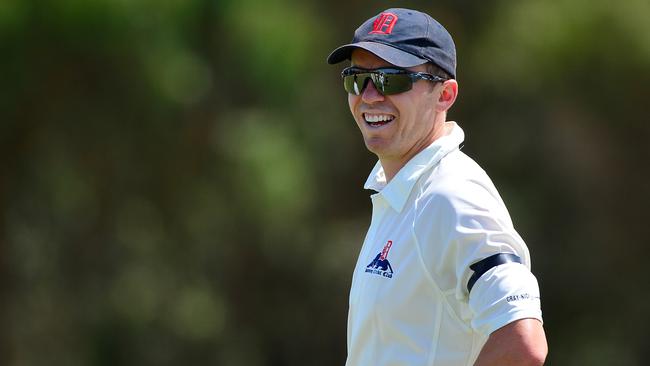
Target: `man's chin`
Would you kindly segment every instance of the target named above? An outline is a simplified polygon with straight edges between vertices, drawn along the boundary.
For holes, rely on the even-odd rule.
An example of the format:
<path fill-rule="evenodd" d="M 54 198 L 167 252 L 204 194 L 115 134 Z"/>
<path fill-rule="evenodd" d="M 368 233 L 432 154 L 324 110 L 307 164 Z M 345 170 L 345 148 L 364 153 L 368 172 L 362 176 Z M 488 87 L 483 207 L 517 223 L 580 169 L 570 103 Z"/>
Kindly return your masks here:
<path fill-rule="evenodd" d="M 389 144 L 387 140 L 380 138 L 375 137 L 371 138 L 366 138 L 365 141 L 366 148 L 371 152 L 379 157 L 380 157 L 386 154 L 389 148 Z"/>

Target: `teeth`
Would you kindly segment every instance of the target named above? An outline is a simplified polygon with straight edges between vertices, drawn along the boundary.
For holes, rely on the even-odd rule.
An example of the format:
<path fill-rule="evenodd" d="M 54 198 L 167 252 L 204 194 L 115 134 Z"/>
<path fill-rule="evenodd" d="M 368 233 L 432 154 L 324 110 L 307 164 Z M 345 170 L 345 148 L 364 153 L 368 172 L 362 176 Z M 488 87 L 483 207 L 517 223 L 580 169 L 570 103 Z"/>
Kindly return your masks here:
<path fill-rule="evenodd" d="M 394 119 L 394 117 L 389 115 L 378 115 L 380 114 L 374 115 L 369 114 L 365 113 L 364 116 L 365 120 L 370 123 L 385 122 L 390 121 Z"/>

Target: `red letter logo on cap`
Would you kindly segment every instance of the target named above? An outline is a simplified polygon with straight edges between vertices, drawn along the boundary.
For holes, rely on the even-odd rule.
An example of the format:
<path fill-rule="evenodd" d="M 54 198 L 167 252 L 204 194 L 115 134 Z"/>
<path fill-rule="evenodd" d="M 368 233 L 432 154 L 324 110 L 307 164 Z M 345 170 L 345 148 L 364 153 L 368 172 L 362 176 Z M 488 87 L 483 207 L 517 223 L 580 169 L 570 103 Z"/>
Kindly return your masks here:
<path fill-rule="evenodd" d="M 392 31 L 398 19 L 396 15 L 392 13 L 381 13 L 375 20 L 373 23 L 373 30 L 368 34 L 391 34 Z"/>

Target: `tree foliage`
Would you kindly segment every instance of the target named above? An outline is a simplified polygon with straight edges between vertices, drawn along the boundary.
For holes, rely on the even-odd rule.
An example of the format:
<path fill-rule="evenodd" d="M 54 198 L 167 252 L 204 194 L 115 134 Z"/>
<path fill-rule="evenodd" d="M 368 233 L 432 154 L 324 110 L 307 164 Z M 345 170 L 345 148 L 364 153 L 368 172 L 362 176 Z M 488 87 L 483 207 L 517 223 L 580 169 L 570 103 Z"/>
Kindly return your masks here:
<path fill-rule="evenodd" d="M 353 265 L 369 221 L 369 200 L 361 186 L 375 159 L 366 151 L 350 115 L 338 75 L 341 69 L 324 63 L 329 50 L 349 40 L 356 25 L 394 2 L 208 0 L 73 0 L 41 1 L 5 0 L 0 3 L 0 254 L 0 365 L 326 365 L 343 364 L 348 290 Z M 503 1 L 488 6 L 480 1 L 403 2 L 399 5 L 425 10 L 445 24 L 457 40 L 461 97 L 451 114 L 466 130 L 465 151 L 481 163 L 496 182 L 533 257 L 533 267 L 542 287 L 543 307 L 550 347 L 549 365 L 639 365 L 650 356 L 645 345 L 649 301 L 644 269 L 646 207 L 649 201 L 647 97 L 650 93 L 650 5 L 645 0 L 630 0 L 613 5 L 603 0 Z"/>

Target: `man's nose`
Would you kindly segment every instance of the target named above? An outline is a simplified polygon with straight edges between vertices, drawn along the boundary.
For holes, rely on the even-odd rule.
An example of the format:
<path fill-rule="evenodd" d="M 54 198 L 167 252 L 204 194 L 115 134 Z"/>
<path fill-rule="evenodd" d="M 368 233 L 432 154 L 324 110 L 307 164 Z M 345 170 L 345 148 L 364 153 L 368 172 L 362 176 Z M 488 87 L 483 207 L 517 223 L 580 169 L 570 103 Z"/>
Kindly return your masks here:
<path fill-rule="evenodd" d="M 369 104 L 378 102 L 384 100 L 384 96 L 377 90 L 372 80 L 368 79 L 366 83 L 366 86 L 362 93 L 362 98 L 363 102 Z"/>

